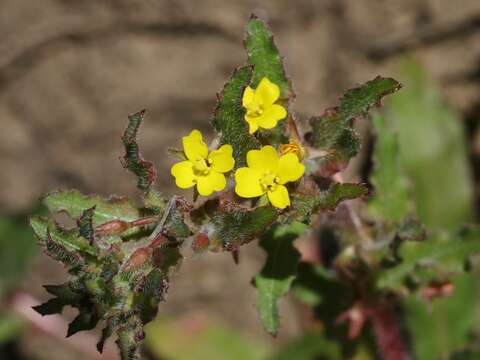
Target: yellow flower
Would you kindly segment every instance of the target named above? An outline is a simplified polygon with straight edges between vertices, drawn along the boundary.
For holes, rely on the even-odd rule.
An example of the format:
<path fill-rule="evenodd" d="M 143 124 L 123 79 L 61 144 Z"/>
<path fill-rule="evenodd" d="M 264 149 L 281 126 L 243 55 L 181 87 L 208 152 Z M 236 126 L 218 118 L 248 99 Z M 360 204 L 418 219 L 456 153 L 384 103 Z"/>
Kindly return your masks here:
<path fill-rule="evenodd" d="M 236 183 L 235 192 L 240 196 L 246 198 L 251 198 L 260 196 L 266 193 L 271 204 L 276 207 L 283 209 L 290 205 L 290 198 L 285 184 L 297 180 L 304 174 L 305 168 L 296 155 L 292 153 L 288 153 L 279 157 L 275 149 L 271 146 L 265 146 L 260 150 L 252 150 L 247 153 L 247 163 L 248 167 L 243 167 L 238 169 L 235 174 L 235 179 Z"/>
<path fill-rule="evenodd" d="M 245 118 L 249 125 L 249 130 L 250 134 L 255 133 L 259 128 L 271 129 L 275 127 L 278 121 L 285 118 L 287 114 L 286 109 L 282 106 L 274 103 L 278 100 L 280 93 L 280 89 L 275 83 L 271 82 L 268 78 L 264 77 L 260 82 L 257 88 L 254 91 L 249 85 L 245 90 L 243 96 L 243 105 L 247 110 Z"/>
<path fill-rule="evenodd" d="M 232 146 L 227 144 L 222 146 L 218 149 L 213 151 L 209 154 L 207 145 L 203 141 L 201 132 L 197 130 L 193 130 L 190 134 L 182 138 L 184 154 L 188 160 L 179 162 L 173 165 L 171 169 L 171 174 L 175 177 L 176 185 L 183 189 L 191 188 L 196 185 L 199 194 L 203 196 L 208 196 L 214 192 L 223 190 L 226 185 L 226 179 L 224 173 L 228 172 L 233 169 L 235 161 L 232 156 L 233 151 Z"/>

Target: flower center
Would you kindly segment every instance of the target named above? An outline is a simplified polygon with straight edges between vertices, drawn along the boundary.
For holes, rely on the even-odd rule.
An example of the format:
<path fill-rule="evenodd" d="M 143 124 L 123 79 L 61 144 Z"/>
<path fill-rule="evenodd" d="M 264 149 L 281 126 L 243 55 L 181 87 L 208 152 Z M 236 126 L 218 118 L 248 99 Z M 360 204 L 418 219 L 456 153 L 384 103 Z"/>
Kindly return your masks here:
<path fill-rule="evenodd" d="M 279 181 L 279 177 L 274 174 L 275 173 L 268 172 L 261 177 L 260 181 L 263 191 L 272 191 L 276 188 L 277 184 Z"/>
<path fill-rule="evenodd" d="M 199 158 L 193 162 L 193 168 L 195 175 L 205 176 L 209 174 L 211 169 L 210 170 L 209 164 L 210 166 L 210 161 L 207 162 L 207 160 L 202 158 Z"/>
<path fill-rule="evenodd" d="M 247 110 L 247 116 L 252 117 L 258 117 L 262 115 L 264 111 L 264 106 L 258 103 L 254 102 L 251 104 L 250 104 Z"/>

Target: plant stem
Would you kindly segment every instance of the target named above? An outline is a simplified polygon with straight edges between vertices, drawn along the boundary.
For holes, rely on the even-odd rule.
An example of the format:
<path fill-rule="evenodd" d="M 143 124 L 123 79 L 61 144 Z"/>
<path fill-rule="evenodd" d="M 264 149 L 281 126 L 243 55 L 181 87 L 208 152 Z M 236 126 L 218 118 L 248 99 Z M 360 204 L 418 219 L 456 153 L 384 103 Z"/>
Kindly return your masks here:
<path fill-rule="evenodd" d="M 411 360 L 411 358 L 400 327 L 394 306 L 389 302 L 382 302 L 370 309 L 371 313 L 370 318 L 372 323 L 376 342 L 382 359 L 387 360 Z"/>

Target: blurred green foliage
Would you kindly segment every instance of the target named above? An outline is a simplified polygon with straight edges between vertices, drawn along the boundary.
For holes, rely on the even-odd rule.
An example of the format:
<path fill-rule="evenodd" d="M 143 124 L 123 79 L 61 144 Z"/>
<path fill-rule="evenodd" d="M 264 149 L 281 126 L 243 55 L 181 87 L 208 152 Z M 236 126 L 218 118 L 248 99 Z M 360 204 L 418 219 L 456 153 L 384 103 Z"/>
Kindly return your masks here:
<path fill-rule="evenodd" d="M 261 360 L 266 359 L 268 352 L 268 348 L 266 344 L 242 335 L 239 330 L 230 328 L 210 317 L 198 318 L 193 317 L 179 321 L 174 321 L 170 319 L 159 317 L 153 322 L 146 326 L 146 343 L 151 352 L 162 359 L 187 360 L 203 359 L 214 360 Z"/>
<path fill-rule="evenodd" d="M 25 216 L 2 216 L 0 219 L 0 299 L 3 298 L 12 287 L 18 286 L 18 282 L 23 276 L 30 261 L 37 250 L 35 239 L 32 236 L 31 230 L 27 227 L 27 221 Z"/>
<path fill-rule="evenodd" d="M 449 229 L 456 228 L 458 225 L 473 219 L 473 192 L 472 181 L 468 167 L 465 139 L 460 118 L 442 100 L 436 88 L 429 80 L 422 66 L 412 61 L 405 61 L 401 66 L 398 76 L 404 84 L 404 89 L 385 101 L 385 111 L 386 117 L 392 124 L 398 136 L 400 157 L 403 168 L 411 183 L 411 187 L 419 218 L 427 227 Z"/>
<path fill-rule="evenodd" d="M 404 82 L 404 89 L 386 101 L 385 116 L 398 138 L 398 144 L 401 166 L 409 182 L 418 218 L 433 232 L 446 231 L 442 235 L 451 241 L 461 241 L 454 234 L 462 224 L 467 223 L 473 219 L 473 188 L 468 165 L 465 140 L 461 120 L 444 102 L 435 87 L 428 78 L 422 66 L 415 62 L 406 59 L 401 66 L 398 77 Z M 447 359 L 452 352 L 466 346 L 473 335 L 478 294 L 478 282 L 476 273 L 459 275 L 453 279 L 454 291 L 451 296 L 434 300 L 429 305 L 414 294 L 404 300 L 403 305 L 406 324 L 417 360 Z M 445 244 L 439 243 L 437 247 L 460 248 L 455 244 Z"/>
<path fill-rule="evenodd" d="M 2 215 L 0 218 L 0 304 L 3 309 L 0 313 L 0 345 L 9 341 L 21 331 L 23 322 L 20 318 L 5 307 L 2 303 L 6 302 L 9 294 L 19 286 L 31 260 L 37 251 L 35 240 L 32 236 L 31 231 L 27 226 L 27 217 L 20 215 Z"/>

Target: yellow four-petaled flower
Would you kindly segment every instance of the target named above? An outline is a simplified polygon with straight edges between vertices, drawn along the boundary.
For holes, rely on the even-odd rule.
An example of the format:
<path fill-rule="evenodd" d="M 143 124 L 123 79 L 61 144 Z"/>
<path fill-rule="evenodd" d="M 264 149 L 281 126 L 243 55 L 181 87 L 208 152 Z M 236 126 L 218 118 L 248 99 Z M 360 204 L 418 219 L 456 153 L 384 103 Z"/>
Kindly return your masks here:
<path fill-rule="evenodd" d="M 248 167 L 243 167 L 238 169 L 235 174 L 235 179 L 236 183 L 235 192 L 240 196 L 246 198 L 258 197 L 266 193 L 272 205 L 278 208 L 283 209 L 290 205 L 290 199 L 288 191 L 285 184 L 289 182 L 293 182 L 297 180 L 304 174 L 305 168 L 294 153 L 288 153 L 279 157 L 275 149 L 271 146 L 265 146 L 258 150 L 252 150 L 247 153 L 247 163 Z"/>
<path fill-rule="evenodd" d="M 226 179 L 224 174 L 232 170 L 235 162 L 232 156 L 233 151 L 232 146 L 227 144 L 222 146 L 218 149 L 213 151 L 209 154 L 207 145 L 203 142 L 202 135 L 199 130 L 193 130 L 190 134 L 182 138 L 184 154 L 187 160 L 179 162 L 173 165 L 171 169 L 171 173 L 175 178 L 177 186 L 183 189 L 194 187 L 196 184 L 198 193 L 203 196 L 208 196 L 214 192 L 223 190 L 226 185 Z"/>
<path fill-rule="evenodd" d="M 249 125 L 249 130 L 250 134 L 255 133 L 259 128 L 272 129 L 277 125 L 278 121 L 285 118 L 287 114 L 286 110 L 283 106 L 274 103 L 278 100 L 280 93 L 280 89 L 275 83 L 271 82 L 268 78 L 264 77 L 260 82 L 255 90 L 248 86 L 245 90 L 243 96 L 243 105 L 246 109 L 245 119 Z"/>

